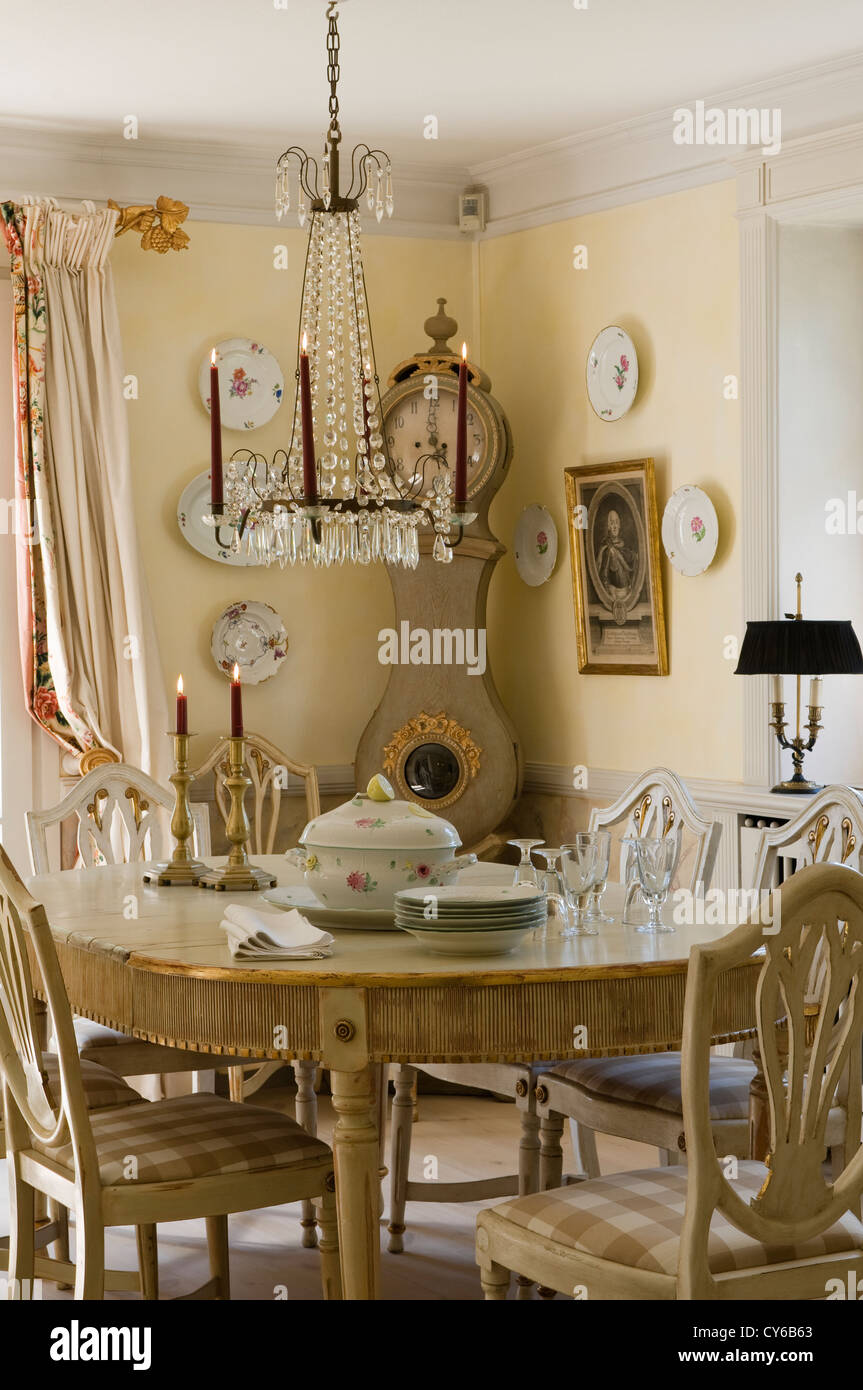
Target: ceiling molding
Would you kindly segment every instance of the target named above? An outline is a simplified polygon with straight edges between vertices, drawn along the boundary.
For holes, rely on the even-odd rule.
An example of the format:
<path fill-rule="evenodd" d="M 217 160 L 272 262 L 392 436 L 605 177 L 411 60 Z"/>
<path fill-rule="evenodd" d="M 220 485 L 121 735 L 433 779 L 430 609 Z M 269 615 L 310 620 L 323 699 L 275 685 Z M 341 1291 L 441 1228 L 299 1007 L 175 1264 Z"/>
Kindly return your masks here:
<path fill-rule="evenodd" d="M 472 181 L 489 192 L 489 218 L 484 237 L 493 237 L 736 176 L 744 150 L 736 146 L 676 145 L 672 137 L 675 111 L 702 99 L 706 107 L 780 110 L 782 145 L 806 137 L 813 138 L 836 127 L 847 127 L 863 119 L 863 54 L 858 54 L 741 88 L 696 96 L 656 112 L 469 167 Z M 763 158 L 759 151 L 749 150 L 748 159 L 757 162 Z"/>
<path fill-rule="evenodd" d="M 197 141 L 130 140 L 30 122 L 19 126 L 0 123 L 0 167 L 4 179 L 0 197 L 53 196 L 63 201 L 89 199 L 102 203 L 110 197 L 122 204 L 150 203 L 161 194 L 178 198 L 190 205 L 190 219 L 272 227 L 274 233 L 298 226 L 294 216 L 279 224 L 273 210 L 275 155 L 271 149 Z M 458 196 L 468 181 L 467 169 L 456 166 L 437 167 L 393 161 L 393 175 L 396 188 L 396 213 L 378 225 L 372 216 L 363 216 L 367 232 L 385 235 L 459 239 Z"/>
<path fill-rule="evenodd" d="M 458 240 L 458 194 L 468 187 L 485 187 L 489 193 L 489 222 L 481 240 L 741 175 L 741 162 L 759 163 L 760 152 L 737 147 L 676 145 L 672 138 L 674 112 L 698 99 L 708 106 L 780 109 L 783 143 L 820 136 L 863 120 L 863 54 L 859 53 L 734 90 L 696 96 L 663 110 L 467 167 L 394 162 L 397 215 L 379 225 L 367 217 L 368 233 Z M 0 165 L 4 181 L 0 196 L 19 196 L 25 192 L 61 198 L 150 202 L 161 192 L 190 204 L 191 219 L 279 227 L 272 211 L 274 149 L 178 139 L 127 141 L 114 134 L 31 121 L 0 124 Z"/>

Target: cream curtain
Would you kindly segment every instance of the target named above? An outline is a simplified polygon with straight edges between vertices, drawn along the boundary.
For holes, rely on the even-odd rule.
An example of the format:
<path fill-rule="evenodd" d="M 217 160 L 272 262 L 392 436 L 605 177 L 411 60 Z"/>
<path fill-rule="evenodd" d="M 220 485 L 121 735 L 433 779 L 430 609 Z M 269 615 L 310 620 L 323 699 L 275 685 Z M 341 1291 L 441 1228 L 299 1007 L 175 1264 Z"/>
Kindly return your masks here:
<path fill-rule="evenodd" d="M 29 384 L 41 403 L 41 457 L 31 471 L 35 542 L 40 552 L 36 575 L 43 605 L 48 664 L 59 720 L 50 720 L 50 696 L 35 700 L 34 717 L 68 747 L 83 749 L 97 744 L 114 749 L 124 760 L 163 780 L 167 772 L 167 706 L 155 632 L 140 559 L 132 491 L 120 331 L 109 259 L 117 213 L 85 203 L 81 215 L 67 214 L 51 199 L 15 207 L 20 246 L 19 270 L 30 298 L 42 294 L 38 328 L 44 334 L 43 379 Z M 13 248 L 13 283 L 17 273 Z"/>

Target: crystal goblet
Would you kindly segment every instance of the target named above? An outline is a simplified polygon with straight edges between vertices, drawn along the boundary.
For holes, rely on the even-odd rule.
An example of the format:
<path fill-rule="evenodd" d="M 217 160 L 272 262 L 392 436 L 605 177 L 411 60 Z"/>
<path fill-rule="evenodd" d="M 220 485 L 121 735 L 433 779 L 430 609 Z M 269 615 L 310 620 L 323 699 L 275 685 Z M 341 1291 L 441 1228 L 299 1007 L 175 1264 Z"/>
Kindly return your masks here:
<path fill-rule="evenodd" d="M 514 885 L 518 886 L 522 885 L 539 886 L 537 870 L 531 859 L 531 850 L 546 843 L 541 839 L 520 838 L 507 840 L 507 844 L 519 849 L 521 857 L 515 872 Z"/>
<path fill-rule="evenodd" d="M 589 895 L 598 881 L 598 871 L 601 866 L 600 845 L 597 836 L 607 832 L 578 832 L 573 841 L 564 846 L 566 856 L 563 861 L 564 878 L 570 902 L 572 924 L 571 935 L 598 935 L 598 926 L 587 921 L 586 906 Z"/>

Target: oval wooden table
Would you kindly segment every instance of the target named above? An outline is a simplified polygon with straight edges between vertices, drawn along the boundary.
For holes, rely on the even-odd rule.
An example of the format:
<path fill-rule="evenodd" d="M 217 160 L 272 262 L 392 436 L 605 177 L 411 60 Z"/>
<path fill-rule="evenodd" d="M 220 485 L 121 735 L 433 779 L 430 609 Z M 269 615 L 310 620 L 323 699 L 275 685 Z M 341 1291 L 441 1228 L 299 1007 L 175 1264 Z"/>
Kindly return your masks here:
<path fill-rule="evenodd" d="M 72 1008 L 81 1015 L 150 1041 L 209 1053 L 263 1059 L 314 1059 L 330 1070 L 336 1125 L 334 1141 L 344 1297 L 369 1300 L 377 1294 L 379 1258 L 379 1150 L 373 1091 L 374 1064 L 417 1061 L 527 1061 L 670 1049 L 681 1041 L 687 959 L 692 944 L 718 939 L 726 926 L 679 927 L 674 934 L 650 936 L 616 923 L 603 927 L 600 935 L 547 944 L 525 944 L 510 955 L 478 958 L 434 955 L 405 933 L 332 929 L 337 940 L 329 959 L 257 963 L 233 960 L 218 924 L 227 901 L 267 907 L 257 894 L 225 894 L 194 888 L 156 888 L 142 883 L 142 864 L 37 876 L 29 881 L 32 893 L 47 907 Z M 717 1043 L 748 1035 L 754 1022 L 756 969 L 747 966 L 728 973 L 716 1005 L 712 1036 Z M 263 856 L 256 861 L 277 875 L 280 885 L 299 883 L 299 872 L 279 856 Z M 605 904 L 613 911 L 621 896 L 612 887 Z"/>

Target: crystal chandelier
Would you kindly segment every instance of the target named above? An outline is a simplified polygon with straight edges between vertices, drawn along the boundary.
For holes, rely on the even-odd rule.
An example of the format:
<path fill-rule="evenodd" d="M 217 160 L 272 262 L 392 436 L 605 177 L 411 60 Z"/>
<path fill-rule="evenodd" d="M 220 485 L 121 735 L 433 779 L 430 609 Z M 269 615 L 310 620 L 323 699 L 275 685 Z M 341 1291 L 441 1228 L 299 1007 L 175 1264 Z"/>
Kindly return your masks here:
<path fill-rule="evenodd" d="M 415 568 L 420 558 L 418 527 L 431 522 L 435 531 L 434 558 L 446 562 L 453 558 L 448 536 L 454 521 L 460 531 L 473 515 L 453 504 L 451 475 L 445 455 L 428 455 L 407 479 L 394 469 L 384 436 L 380 392 L 362 260 L 359 205 L 364 200 L 379 222 L 394 211 L 391 162 L 385 152 L 361 143 L 351 152 L 349 186 L 343 192 L 340 167 L 338 4 L 333 0 L 327 5 L 327 70 L 330 120 L 321 163 L 296 145 L 285 150 L 276 166 L 275 211 L 280 220 L 295 202 L 300 227 L 309 222 L 298 339 L 297 381 L 290 441 L 271 461 L 247 448 L 233 454 L 224 477 L 224 496 L 206 519 L 215 529 L 217 546 L 245 552 L 260 563 L 328 565 L 380 561 Z"/>

